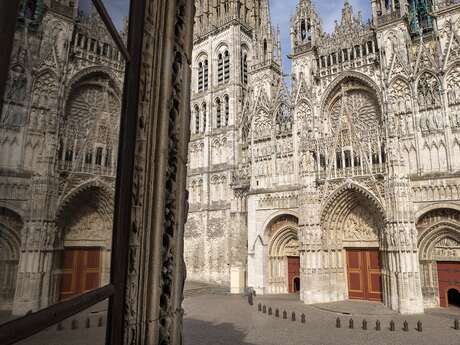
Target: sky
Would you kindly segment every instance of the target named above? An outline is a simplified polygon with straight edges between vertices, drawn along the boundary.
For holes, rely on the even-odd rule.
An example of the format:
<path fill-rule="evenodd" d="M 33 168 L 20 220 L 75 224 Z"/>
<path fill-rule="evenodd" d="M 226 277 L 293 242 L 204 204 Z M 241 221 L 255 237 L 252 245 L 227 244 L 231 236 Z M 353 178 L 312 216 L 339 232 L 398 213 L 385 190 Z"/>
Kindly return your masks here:
<path fill-rule="evenodd" d="M 299 0 L 270 0 L 272 20 L 272 25 L 280 27 L 282 42 L 284 74 L 290 74 L 290 62 L 287 56 L 291 52 L 290 41 L 290 20 L 294 13 Z M 334 28 L 334 20 L 340 20 L 343 6 L 345 0 L 313 0 L 323 24 L 323 29 L 327 32 L 332 32 Z M 123 18 L 128 15 L 129 0 L 102 0 L 117 27 L 122 28 L 123 24 Z M 364 20 L 370 19 L 371 11 L 371 0 L 348 0 L 353 7 L 355 14 L 361 10 Z M 87 8 L 88 4 L 91 0 L 80 0 L 80 7 Z"/>

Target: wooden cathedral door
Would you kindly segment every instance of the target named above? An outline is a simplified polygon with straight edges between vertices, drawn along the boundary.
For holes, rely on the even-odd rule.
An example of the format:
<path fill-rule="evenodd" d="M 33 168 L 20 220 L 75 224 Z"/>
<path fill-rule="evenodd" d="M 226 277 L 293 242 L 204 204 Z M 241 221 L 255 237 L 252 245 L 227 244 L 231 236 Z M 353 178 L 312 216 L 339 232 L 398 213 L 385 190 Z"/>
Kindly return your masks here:
<path fill-rule="evenodd" d="M 376 301 L 382 301 L 381 267 L 380 262 L 379 251 L 376 249 L 351 249 L 347 251 L 347 269 L 348 285 L 349 299 L 356 299 Z"/>

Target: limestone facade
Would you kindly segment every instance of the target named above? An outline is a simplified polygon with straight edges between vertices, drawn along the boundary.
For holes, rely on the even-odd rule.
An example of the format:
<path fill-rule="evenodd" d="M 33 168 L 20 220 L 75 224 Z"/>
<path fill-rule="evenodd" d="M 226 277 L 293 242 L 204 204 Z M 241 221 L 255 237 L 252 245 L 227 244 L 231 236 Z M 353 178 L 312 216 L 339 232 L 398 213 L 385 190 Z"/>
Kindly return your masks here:
<path fill-rule="evenodd" d="M 460 263 L 460 118 L 459 111 L 460 55 L 460 4 L 456 1 L 371 0 L 372 18 L 367 24 L 346 0 L 333 33 L 325 33 L 311 0 L 300 0 L 291 23 L 291 89 L 283 82 L 278 35 L 271 25 L 268 1 L 196 2 L 195 37 L 192 63 L 191 140 L 189 151 L 188 185 L 190 193 L 190 210 L 185 236 L 185 256 L 189 278 L 232 285 L 233 292 L 252 286 L 258 293 L 287 293 L 290 288 L 290 257 L 299 257 L 300 298 L 306 303 L 332 302 L 350 298 L 350 286 L 347 253 L 354 250 L 378 250 L 381 292 L 384 305 L 403 313 L 418 313 L 441 304 L 437 264 L 441 262 Z M 246 281 L 232 278 L 241 276 L 245 271 Z"/>
<path fill-rule="evenodd" d="M 86 15 L 78 13 L 78 1 L 56 0 L 23 1 L 15 38 L 14 50 L 11 59 L 9 80 L 3 100 L 2 112 L 0 116 L 0 246 L 0 308 L 13 311 L 16 316 L 43 308 L 60 300 L 61 281 L 64 273 L 63 253 L 68 248 L 96 248 L 101 251 L 99 260 L 100 271 L 95 285 L 102 286 L 110 281 L 111 235 L 118 143 L 120 110 L 124 75 L 124 61 L 96 12 Z"/>

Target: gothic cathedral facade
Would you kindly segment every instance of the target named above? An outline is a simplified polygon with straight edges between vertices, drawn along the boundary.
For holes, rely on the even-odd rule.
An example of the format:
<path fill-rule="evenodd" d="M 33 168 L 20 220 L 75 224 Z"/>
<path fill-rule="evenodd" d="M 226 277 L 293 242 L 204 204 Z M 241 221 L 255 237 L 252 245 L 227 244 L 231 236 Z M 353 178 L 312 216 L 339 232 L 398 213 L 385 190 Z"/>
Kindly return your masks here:
<path fill-rule="evenodd" d="M 95 10 L 85 14 L 79 11 L 79 1 L 59 0 L 23 0 L 21 4 L 9 74 L 0 117 L 0 310 L 19 315 L 38 310 L 58 302 L 107 284 L 110 280 L 112 221 L 118 146 L 119 122 L 125 63 L 115 44 Z"/>
<path fill-rule="evenodd" d="M 311 0 L 300 0 L 291 22 L 291 77 L 289 89 L 283 79 L 279 33 L 272 26 L 268 1 L 222 1 L 196 0 L 195 37 L 192 65 L 193 71 L 191 95 L 192 120 L 188 179 L 190 208 L 185 237 L 185 252 L 188 279 L 226 284 L 235 293 L 249 286 L 261 294 L 298 292 L 301 300 L 306 304 L 355 299 L 382 301 L 388 307 L 402 313 L 420 313 L 426 308 L 448 305 L 460 290 L 460 119 L 460 3 L 448 0 L 371 0 L 372 18 L 366 24 L 347 1 L 332 33 L 325 32 Z"/>

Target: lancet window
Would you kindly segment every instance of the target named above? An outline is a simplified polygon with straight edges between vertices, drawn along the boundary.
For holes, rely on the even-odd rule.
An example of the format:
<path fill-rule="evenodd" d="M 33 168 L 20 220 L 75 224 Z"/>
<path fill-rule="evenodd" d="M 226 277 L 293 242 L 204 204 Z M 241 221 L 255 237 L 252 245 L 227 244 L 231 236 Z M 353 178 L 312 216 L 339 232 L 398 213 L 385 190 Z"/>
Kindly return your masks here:
<path fill-rule="evenodd" d="M 224 98 L 225 106 L 225 126 L 228 126 L 229 124 L 230 112 L 229 97 L 227 94 Z"/>
<path fill-rule="evenodd" d="M 221 128 L 222 126 L 222 107 L 221 100 L 218 98 L 216 101 L 216 128 Z"/>

